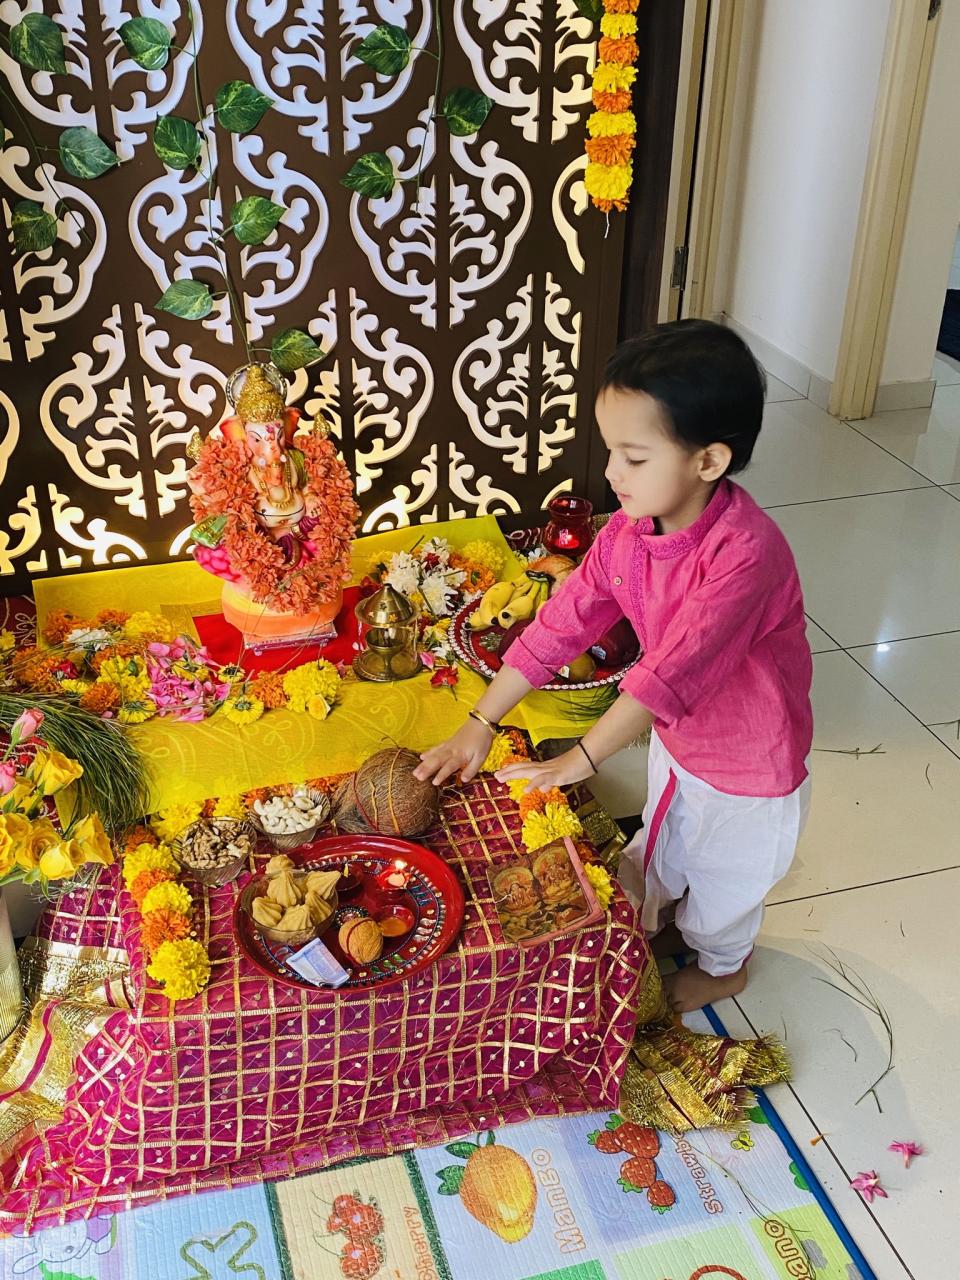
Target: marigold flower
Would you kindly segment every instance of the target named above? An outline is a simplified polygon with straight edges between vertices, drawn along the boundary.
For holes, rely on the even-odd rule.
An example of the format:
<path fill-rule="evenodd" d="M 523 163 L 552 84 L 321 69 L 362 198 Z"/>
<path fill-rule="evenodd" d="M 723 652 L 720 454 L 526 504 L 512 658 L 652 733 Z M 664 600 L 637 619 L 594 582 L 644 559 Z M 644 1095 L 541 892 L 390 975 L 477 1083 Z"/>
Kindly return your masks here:
<path fill-rule="evenodd" d="M 189 937 L 192 929 L 191 923 L 187 915 L 165 908 L 148 912 L 142 917 L 141 928 L 141 939 L 146 950 L 152 956 L 164 942 Z"/>
<path fill-rule="evenodd" d="M 636 78 L 637 72 L 635 67 L 616 64 L 599 63 L 595 69 L 593 76 L 593 86 L 596 90 L 609 92 L 629 90 Z"/>
<path fill-rule="evenodd" d="M 123 858 L 122 874 L 128 889 L 143 871 L 160 870 L 170 873 L 171 878 L 175 876 L 178 869 L 177 862 L 166 844 L 156 845 L 144 842 L 139 844 L 128 851 Z"/>
<path fill-rule="evenodd" d="M 233 723 L 240 725 L 253 723 L 263 715 L 264 709 L 264 703 L 258 699 L 244 692 L 239 692 L 234 696 L 227 698 L 222 705 L 221 711 L 224 716 Z"/>
<path fill-rule="evenodd" d="M 43 626 L 41 634 L 48 644 L 56 646 L 62 644 L 68 634 L 82 623 L 82 619 L 68 610 L 58 609 L 52 611 L 48 616 Z"/>
<path fill-rule="evenodd" d="M 596 863 L 586 863 L 584 867 L 585 876 L 593 888 L 599 905 L 606 911 L 614 895 L 614 886 L 608 871 L 602 866 Z"/>
<path fill-rule="evenodd" d="M 528 851 L 533 852 L 556 839 L 568 836 L 574 837 L 582 835 L 583 829 L 578 816 L 565 804 L 549 803 L 543 812 L 531 812 L 523 824 L 521 838 Z"/>
<path fill-rule="evenodd" d="M 616 165 L 604 165 L 592 163 L 587 166 L 584 179 L 588 194 L 595 199 L 602 199 L 614 202 L 625 200 L 629 191 L 632 175 L 630 164 Z"/>
<path fill-rule="evenodd" d="M 126 611 L 109 608 L 106 608 L 99 611 L 95 617 L 95 625 L 108 628 L 119 628 L 123 626 L 131 615 Z"/>
<path fill-rule="evenodd" d="M 150 698 L 134 698 L 121 704 L 117 716 L 118 722 L 126 724 L 140 724 L 151 718 L 157 714 L 157 705 Z"/>
<path fill-rule="evenodd" d="M 593 104 L 598 110 L 614 114 L 630 110 L 632 103 L 632 95 L 629 91 L 607 92 L 602 92 L 594 90 L 592 97 Z"/>
<path fill-rule="evenodd" d="M 171 643 L 176 637 L 176 629 L 170 621 L 161 615 L 143 611 L 136 611 L 126 619 L 123 629 L 125 637 L 129 640 L 147 643 Z"/>
<path fill-rule="evenodd" d="M 172 883 L 174 879 L 173 872 L 158 868 L 141 871 L 127 887 L 138 906 L 142 906 L 146 897 L 156 887 L 164 883 Z"/>
<path fill-rule="evenodd" d="M 639 4 L 639 0 L 604 0 L 604 7 L 608 14 L 632 14 L 636 12 Z"/>
<path fill-rule="evenodd" d="M 631 155 L 635 147 L 635 139 L 628 135 L 616 135 L 612 137 L 599 137 L 587 139 L 585 144 L 587 156 L 591 162 L 606 166 L 625 165 L 629 163 Z"/>
<path fill-rule="evenodd" d="M 286 706 L 287 696 L 284 690 L 284 682 L 283 673 L 271 671 L 261 673 L 250 682 L 249 689 L 252 696 L 260 700 L 266 709 L 278 709 Z"/>
<path fill-rule="evenodd" d="M 335 667 L 323 659 L 303 664 L 286 673 L 283 677 L 283 686 L 291 710 L 302 712 L 308 710 L 308 702 L 318 694 L 331 708 L 335 702 L 340 683 L 340 678 Z"/>
<path fill-rule="evenodd" d="M 637 28 L 637 18 L 631 13 L 624 13 L 609 11 L 602 16 L 600 22 L 600 29 L 603 36 L 615 39 L 636 34 Z"/>
<path fill-rule="evenodd" d="M 639 55 L 639 51 L 636 39 L 632 35 L 615 39 L 604 37 L 600 39 L 598 46 L 598 58 L 600 63 L 627 65 L 634 63 Z"/>
<path fill-rule="evenodd" d="M 494 574 L 499 574 L 504 564 L 504 556 L 500 548 L 488 541 L 477 539 L 469 542 L 458 552 L 451 556 L 451 564 L 456 556 L 488 570 Z"/>
<path fill-rule="evenodd" d="M 203 945 L 194 939 L 185 938 L 165 942 L 160 945 L 147 970 L 149 976 L 164 984 L 164 992 L 171 1001 L 193 997 L 206 987 L 210 974 L 210 962 Z"/>
<path fill-rule="evenodd" d="M 513 748 L 509 738 L 503 733 L 498 733 L 493 739 L 487 756 L 481 768 L 481 772 L 495 773 L 507 763 L 508 757 L 512 755 Z"/>
<path fill-rule="evenodd" d="M 245 817 L 246 811 L 242 795 L 236 794 L 217 798 L 213 805 L 212 816 L 222 818 L 241 819 Z"/>
<path fill-rule="evenodd" d="M 595 112 L 588 117 L 587 128 L 591 137 L 608 137 L 616 135 L 634 135 L 636 131 L 636 121 L 633 111 L 624 111 L 619 113 Z"/>
<path fill-rule="evenodd" d="M 155 834 L 145 826 L 139 825 L 125 835 L 124 846 L 126 854 L 143 844 L 156 846 L 159 842 Z"/>
<path fill-rule="evenodd" d="M 551 788 L 546 791 L 535 789 L 522 795 L 518 803 L 521 821 L 525 820 L 531 812 L 543 812 L 549 804 L 555 804 L 564 805 L 568 803 L 565 794 L 558 788 Z"/>
<path fill-rule="evenodd" d="M 193 898 L 184 885 L 170 881 L 165 881 L 156 884 L 148 891 L 140 904 L 142 914 L 165 908 L 188 916 L 193 906 Z"/>

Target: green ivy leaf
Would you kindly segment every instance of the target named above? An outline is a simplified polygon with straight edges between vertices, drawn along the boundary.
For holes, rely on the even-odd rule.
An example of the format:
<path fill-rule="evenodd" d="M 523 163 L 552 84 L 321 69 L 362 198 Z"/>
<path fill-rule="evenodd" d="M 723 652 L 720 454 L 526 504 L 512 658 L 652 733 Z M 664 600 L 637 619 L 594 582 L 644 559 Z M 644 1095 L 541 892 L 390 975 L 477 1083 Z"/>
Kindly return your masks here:
<path fill-rule="evenodd" d="M 201 319 L 210 314 L 213 307 L 213 297 L 207 284 L 189 279 L 176 280 L 168 287 L 155 305 L 158 310 L 162 310 L 181 318 L 193 320 Z"/>
<path fill-rule="evenodd" d="M 22 200 L 13 205 L 11 222 L 16 253 L 36 252 L 50 248 L 57 241 L 58 235 L 57 220 L 35 201 Z"/>
<path fill-rule="evenodd" d="M 444 100 L 442 114 L 447 123 L 450 133 L 455 136 L 464 137 L 476 134 L 487 118 L 493 106 L 492 99 L 474 89 L 466 87 L 459 87 L 450 91 Z"/>
<path fill-rule="evenodd" d="M 604 9 L 602 0 L 575 0 L 576 7 L 581 15 L 589 20 L 590 22 L 595 24 L 599 23 L 604 13 Z"/>
<path fill-rule="evenodd" d="M 61 134 L 59 144 L 60 157 L 64 167 L 72 176 L 83 179 L 96 178 L 120 163 L 118 157 L 98 136 L 85 126 L 68 128 Z"/>
<path fill-rule="evenodd" d="M 341 184 L 367 198 L 376 199 L 388 196 L 394 188 L 396 180 L 392 161 L 383 153 L 374 152 L 361 156 L 341 180 Z"/>
<path fill-rule="evenodd" d="M 256 128 L 265 113 L 275 101 L 261 92 L 252 85 L 242 80 L 235 80 L 221 86 L 216 95 L 216 109 L 218 122 L 229 131 L 242 134 Z"/>
<path fill-rule="evenodd" d="M 261 196 L 251 196 L 242 199 L 233 205 L 230 214 L 230 221 L 237 239 L 242 245 L 261 245 L 276 227 L 285 211 L 284 207 Z"/>
<path fill-rule="evenodd" d="M 155 152 L 164 164 L 175 170 L 184 170 L 198 162 L 201 149 L 201 139 L 193 122 L 179 116 L 159 116 L 155 123 L 153 141 Z"/>
<path fill-rule="evenodd" d="M 445 1150 L 450 1154 L 460 1159 L 467 1160 L 479 1149 L 476 1144 L 468 1141 L 458 1141 L 445 1146 Z"/>
<path fill-rule="evenodd" d="M 396 76 L 408 66 L 411 57 L 412 42 L 406 31 L 399 27 L 389 24 L 383 24 L 376 28 L 366 36 L 356 50 L 357 56 L 365 63 L 383 76 Z"/>
<path fill-rule="evenodd" d="M 440 1182 L 438 1189 L 439 1195 L 453 1196 L 459 1194 L 465 1173 L 465 1166 L 450 1166 L 436 1171 Z"/>
<path fill-rule="evenodd" d="M 30 69 L 63 74 L 66 70 L 63 35 L 60 27 L 49 17 L 41 13 L 29 13 L 9 31 L 9 45 L 12 56 L 22 65 Z"/>
<path fill-rule="evenodd" d="M 271 345 L 271 359 L 276 368 L 283 373 L 292 373 L 313 363 L 322 358 L 325 353 L 306 332 L 290 327 L 275 336 Z"/>
<path fill-rule="evenodd" d="M 143 68 L 149 70 L 156 70 L 165 66 L 168 60 L 172 38 L 170 31 L 163 23 L 155 19 L 144 17 L 137 17 L 122 24 L 119 30 L 121 40 L 135 61 Z"/>

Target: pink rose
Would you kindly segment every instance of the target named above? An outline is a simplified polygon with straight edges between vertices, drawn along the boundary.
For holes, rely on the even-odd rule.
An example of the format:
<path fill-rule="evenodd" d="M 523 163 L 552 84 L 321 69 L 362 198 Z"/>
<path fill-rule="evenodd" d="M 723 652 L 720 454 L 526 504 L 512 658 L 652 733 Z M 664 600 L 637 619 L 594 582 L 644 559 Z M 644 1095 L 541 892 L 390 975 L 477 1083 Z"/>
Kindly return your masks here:
<path fill-rule="evenodd" d="M 0 795 L 6 795 L 12 790 L 16 783 L 16 768 L 12 761 L 0 762 Z"/>
<path fill-rule="evenodd" d="M 38 709 L 34 708 L 23 711 L 14 723 L 11 729 L 11 742 L 14 744 L 32 739 L 36 734 L 44 719 L 44 713 Z"/>

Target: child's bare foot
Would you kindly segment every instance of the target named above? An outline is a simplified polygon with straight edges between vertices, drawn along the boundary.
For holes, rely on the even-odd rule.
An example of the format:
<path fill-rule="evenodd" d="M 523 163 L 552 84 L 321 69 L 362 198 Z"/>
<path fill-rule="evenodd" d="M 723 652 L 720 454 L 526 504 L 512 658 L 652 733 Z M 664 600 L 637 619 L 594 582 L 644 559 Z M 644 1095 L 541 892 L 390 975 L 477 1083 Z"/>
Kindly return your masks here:
<path fill-rule="evenodd" d="M 670 922 L 651 939 L 651 945 L 652 953 L 655 958 L 667 958 L 686 953 L 689 949 L 686 945 L 678 928 L 675 923 Z"/>
<path fill-rule="evenodd" d="M 704 972 L 697 963 L 683 968 L 674 973 L 664 976 L 663 981 L 667 1002 L 675 1012 L 682 1013 L 697 1010 L 708 1004 L 736 995 L 743 991 L 747 982 L 747 968 L 745 964 L 739 971 L 726 975 L 712 976 Z"/>

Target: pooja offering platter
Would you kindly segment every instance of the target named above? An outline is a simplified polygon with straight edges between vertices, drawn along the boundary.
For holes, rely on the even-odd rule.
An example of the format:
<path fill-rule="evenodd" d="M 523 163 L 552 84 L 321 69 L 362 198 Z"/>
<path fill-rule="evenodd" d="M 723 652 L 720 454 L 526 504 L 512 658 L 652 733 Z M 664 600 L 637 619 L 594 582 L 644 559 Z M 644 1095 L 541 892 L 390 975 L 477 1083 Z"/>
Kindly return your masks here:
<path fill-rule="evenodd" d="M 464 914 L 464 894 L 456 875 L 442 859 L 423 846 L 383 836 L 335 836 L 315 841 L 291 855 L 298 872 L 350 869 L 352 877 L 340 889 L 335 924 L 324 936 L 324 943 L 338 962 L 350 971 L 350 977 L 341 989 L 365 990 L 398 982 L 424 971 L 446 952 L 459 934 Z M 267 938 L 252 922 L 241 893 L 234 909 L 234 923 L 239 949 L 264 974 L 273 980 L 314 991 L 334 989 L 318 986 L 302 978 L 289 963 L 295 949 Z M 352 919 L 368 919 L 378 924 L 386 921 L 381 955 L 366 965 L 353 963 L 341 947 L 342 925 Z M 405 886 L 396 889 L 388 882 L 398 869 Z"/>
<path fill-rule="evenodd" d="M 488 679 L 492 679 L 503 665 L 503 658 L 510 631 L 496 622 L 484 627 L 477 627 L 474 615 L 482 605 L 482 601 L 474 601 L 465 605 L 454 617 L 449 632 L 451 644 L 457 657 L 474 671 Z M 638 660 L 638 651 L 634 643 L 631 657 L 624 661 L 596 660 L 592 674 L 586 679 L 560 678 L 543 686 L 546 691 L 588 690 L 619 683 Z M 622 646 L 630 654 L 630 647 Z"/>

